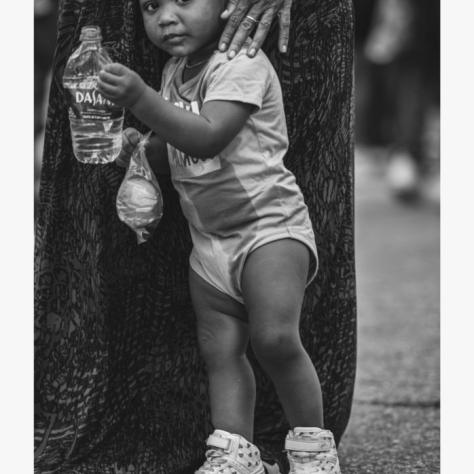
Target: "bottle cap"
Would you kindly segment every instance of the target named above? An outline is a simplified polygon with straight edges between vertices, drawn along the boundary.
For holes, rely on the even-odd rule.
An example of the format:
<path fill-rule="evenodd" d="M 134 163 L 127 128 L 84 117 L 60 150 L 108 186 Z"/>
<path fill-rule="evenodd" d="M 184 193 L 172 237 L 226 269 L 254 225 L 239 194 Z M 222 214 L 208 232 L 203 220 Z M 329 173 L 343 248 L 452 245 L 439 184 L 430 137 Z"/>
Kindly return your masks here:
<path fill-rule="evenodd" d="M 99 26 L 87 25 L 89 26 L 83 26 L 81 30 L 80 41 L 89 40 L 102 40 L 101 30 Z"/>

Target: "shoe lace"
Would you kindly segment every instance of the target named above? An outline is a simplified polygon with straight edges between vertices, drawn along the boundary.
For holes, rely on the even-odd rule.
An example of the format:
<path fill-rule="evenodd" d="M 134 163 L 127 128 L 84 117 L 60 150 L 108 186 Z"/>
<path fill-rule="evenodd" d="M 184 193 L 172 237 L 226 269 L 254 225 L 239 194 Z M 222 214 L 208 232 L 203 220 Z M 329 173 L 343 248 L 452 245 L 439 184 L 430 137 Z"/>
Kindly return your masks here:
<path fill-rule="evenodd" d="M 203 465 L 195 474 L 204 474 L 217 473 L 224 467 L 228 464 L 226 459 L 224 450 L 217 448 L 212 448 L 206 451 L 206 460 Z"/>
<path fill-rule="evenodd" d="M 301 451 L 295 452 L 289 452 L 289 456 L 293 462 L 294 474 L 314 474 L 315 470 L 319 470 L 323 469 L 329 473 L 335 468 L 337 458 L 326 452 L 307 452 Z"/>

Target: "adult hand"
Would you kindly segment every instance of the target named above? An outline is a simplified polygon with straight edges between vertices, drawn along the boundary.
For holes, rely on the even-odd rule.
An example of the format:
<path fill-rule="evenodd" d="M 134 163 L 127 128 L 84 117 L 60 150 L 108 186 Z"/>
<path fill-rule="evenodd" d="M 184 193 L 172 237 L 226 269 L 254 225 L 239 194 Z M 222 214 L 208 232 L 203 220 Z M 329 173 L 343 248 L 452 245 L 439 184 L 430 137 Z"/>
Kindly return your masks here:
<path fill-rule="evenodd" d="M 229 0 L 226 9 L 221 15 L 221 19 L 228 20 L 219 42 L 219 47 L 220 51 L 226 51 L 228 48 L 228 57 L 233 58 L 240 49 L 255 27 L 256 29 L 253 35 L 253 40 L 248 49 L 248 56 L 253 57 L 261 47 L 269 31 L 273 20 L 277 14 L 279 18 L 279 39 L 278 44 L 280 53 L 286 53 L 288 47 L 288 43 L 290 23 L 290 15 L 292 0 Z"/>

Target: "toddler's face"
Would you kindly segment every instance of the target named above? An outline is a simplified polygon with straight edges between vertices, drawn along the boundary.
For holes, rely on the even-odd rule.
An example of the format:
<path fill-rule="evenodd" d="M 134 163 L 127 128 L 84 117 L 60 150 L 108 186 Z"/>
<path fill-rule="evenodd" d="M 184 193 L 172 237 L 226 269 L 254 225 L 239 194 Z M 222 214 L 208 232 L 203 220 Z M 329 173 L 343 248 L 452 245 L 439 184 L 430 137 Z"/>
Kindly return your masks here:
<path fill-rule="evenodd" d="M 219 17 L 225 7 L 226 0 L 139 0 L 140 9 L 143 17 L 145 29 L 148 37 L 153 44 L 174 56 L 189 56 L 218 39 L 223 27 L 223 22 Z"/>

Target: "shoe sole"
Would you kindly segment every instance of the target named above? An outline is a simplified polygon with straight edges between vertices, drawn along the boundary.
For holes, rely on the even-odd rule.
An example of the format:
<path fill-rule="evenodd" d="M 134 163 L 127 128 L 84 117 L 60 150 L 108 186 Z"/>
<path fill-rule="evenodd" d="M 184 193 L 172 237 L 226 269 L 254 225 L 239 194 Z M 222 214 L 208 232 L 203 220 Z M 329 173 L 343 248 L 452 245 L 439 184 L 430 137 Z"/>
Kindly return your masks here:
<path fill-rule="evenodd" d="M 276 470 L 267 470 L 267 466 L 271 469 L 275 469 L 275 467 L 273 467 L 269 465 L 266 463 L 264 463 L 265 468 L 265 472 L 268 474 L 281 474 L 281 471 L 280 471 L 278 466 L 275 464 L 276 468 Z M 335 474 L 341 474 L 339 460 L 337 460 L 337 463 L 335 467 L 336 469 L 334 473 Z"/>

